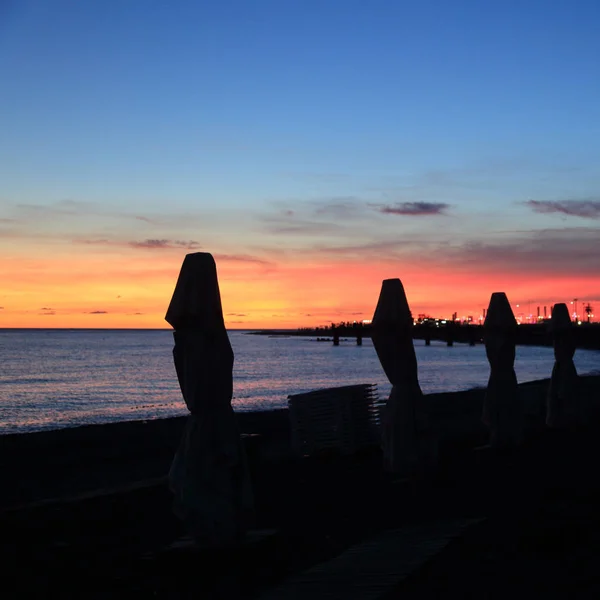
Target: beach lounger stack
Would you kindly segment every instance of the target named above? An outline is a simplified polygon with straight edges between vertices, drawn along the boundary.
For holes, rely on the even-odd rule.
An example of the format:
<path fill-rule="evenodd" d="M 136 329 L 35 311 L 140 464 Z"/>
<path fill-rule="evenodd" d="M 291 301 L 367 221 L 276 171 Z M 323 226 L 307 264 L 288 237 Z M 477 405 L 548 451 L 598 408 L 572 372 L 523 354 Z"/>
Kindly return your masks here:
<path fill-rule="evenodd" d="M 351 454 L 366 446 L 379 444 L 379 402 L 376 384 L 360 384 L 324 389 L 287 396 L 291 429 L 291 442 L 292 450 L 296 456 L 313 456 L 321 453 L 332 452 L 344 454 Z"/>

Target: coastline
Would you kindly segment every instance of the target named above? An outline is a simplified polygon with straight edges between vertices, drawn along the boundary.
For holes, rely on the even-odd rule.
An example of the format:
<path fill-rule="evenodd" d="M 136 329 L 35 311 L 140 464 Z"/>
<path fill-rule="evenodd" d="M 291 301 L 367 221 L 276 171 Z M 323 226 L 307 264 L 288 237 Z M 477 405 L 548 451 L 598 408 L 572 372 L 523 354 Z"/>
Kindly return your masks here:
<path fill-rule="evenodd" d="M 590 589 L 599 561 L 594 540 L 600 539 L 600 518 L 595 514 L 600 492 L 593 474 L 600 445 L 600 376 L 581 377 L 581 403 L 585 423 L 566 431 L 549 431 L 542 422 L 547 379 L 519 386 L 526 410 L 527 437 L 522 447 L 504 453 L 473 449 L 487 442 L 487 431 L 480 421 L 484 389 L 424 396 L 432 427 L 441 435 L 440 462 L 434 474 L 413 486 L 382 473 L 380 451 L 374 447 L 351 457 L 329 456 L 300 460 L 289 457 L 289 428 L 286 410 L 263 413 L 237 413 L 243 433 L 261 433 L 249 456 L 256 506 L 256 528 L 267 536 L 230 551 L 209 552 L 178 545 L 185 533 L 171 511 L 171 496 L 164 482 L 186 417 L 99 425 L 0 437 L 0 462 L 4 486 L 0 524 L 4 533 L 0 551 L 7 574 L 6 583 L 26 598 L 56 592 L 63 597 L 81 597 L 81 587 L 73 571 L 95 585 L 85 589 L 85 597 L 108 598 L 199 596 L 210 598 L 255 598 L 315 565 L 327 565 L 337 556 L 392 529 L 426 527 L 434 537 L 448 519 L 476 519 L 480 521 L 421 567 L 411 567 L 410 576 L 395 583 L 381 599 L 437 597 L 446 589 L 463 598 L 490 588 L 489 598 L 503 598 L 517 583 L 534 597 L 556 585 L 567 586 L 574 580 L 569 555 L 590 557 L 581 568 L 584 589 Z M 545 540 L 559 530 L 552 555 L 544 556 Z M 221 596 L 217 590 L 235 583 L 244 593 Z M 58 496 L 55 502 L 23 507 L 24 502 Z M 541 577 L 540 553 L 552 568 Z M 6 510 L 10 496 L 22 507 L 18 510 Z M 104 492 L 71 498 L 86 489 Z M 396 550 L 413 558 L 414 547 Z M 147 484 L 136 488 L 124 486 L 137 480 Z M 356 573 L 349 570 L 344 576 L 351 579 Z"/>
<path fill-rule="evenodd" d="M 78 493 L 97 488 L 165 476 L 179 443 L 186 416 L 142 421 L 129 421 L 5 435 L 0 436 L 0 476 L 6 484 L 0 499 L 0 508 L 25 504 L 49 497 Z M 487 429 L 480 420 L 485 388 L 475 388 L 467 391 L 429 394 L 422 396 L 432 434 L 439 440 L 441 453 L 458 448 L 468 448 L 487 443 Z M 252 460 L 273 463 L 289 461 L 291 457 L 288 410 L 284 408 L 270 411 L 236 413 L 240 433 L 254 436 L 246 440 Z M 527 430 L 534 432 L 544 428 L 545 398 L 549 378 L 520 384 L 519 388 L 523 403 Z M 600 415 L 600 375 L 580 376 L 581 411 L 593 419 Z"/>

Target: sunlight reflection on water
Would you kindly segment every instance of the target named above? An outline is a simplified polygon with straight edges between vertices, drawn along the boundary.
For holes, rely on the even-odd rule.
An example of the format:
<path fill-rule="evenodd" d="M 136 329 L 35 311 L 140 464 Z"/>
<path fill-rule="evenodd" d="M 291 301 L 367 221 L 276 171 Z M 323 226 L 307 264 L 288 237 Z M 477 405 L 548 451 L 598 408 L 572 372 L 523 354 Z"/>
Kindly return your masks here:
<path fill-rule="evenodd" d="M 173 338 L 170 331 L 66 330 L 0 330 L 0 359 L 3 369 L 0 375 L 0 433 L 38 430 L 86 424 L 138 419 L 150 419 L 187 414 L 178 385 L 172 359 Z M 229 332 L 235 354 L 233 407 L 237 410 L 262 410 L 286 406 L 288 394 L 353 383 L 378 383 L 382 397 L 390 390 L 370 340 L 366 338 L 360 348 L 352 340 L 342 341 L 339 347 L 333 347 L 330 342 L 317 342 L 314 338 L 257 336 L 238 332 Z M 428 348 L 418 339 L 415 344 L 419 366 L 420 384 L 425 393 L 462 390 L 486 385 L 489 369 L 483 346 L 471 347 L 457 343 L 452 349 L 434 341 Z M 552 369 L 553 353 L 551 348 L 518 347 L 515 367 L 519 382 L 548 377 Z M 579 373 L 592 372 L 600 367 L 600 352 L 578 350 L 575 356 Z"/>

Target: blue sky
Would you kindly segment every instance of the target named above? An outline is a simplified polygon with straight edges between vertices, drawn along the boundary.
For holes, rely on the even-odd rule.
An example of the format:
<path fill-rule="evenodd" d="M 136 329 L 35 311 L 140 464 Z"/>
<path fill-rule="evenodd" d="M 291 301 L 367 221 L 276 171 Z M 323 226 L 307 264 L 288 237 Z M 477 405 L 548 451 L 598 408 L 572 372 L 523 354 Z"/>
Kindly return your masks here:
<path fill-rule="evenodd" d="M 0 66 L 4 85 L 0 101 L 4 194 L 26 196 L 40 191 L 59 197 L 84 194 L 117 202 L 127 192 L 132 203 L 163 195 L 202 203 L 204 195 L 229 205 L 287 195 L 310 194 L 314 184 L 289 180 L 296 173 L 352 174 L 358 187 L 387 177 L 409 176 L 435 170 L 491 168 L 498 162 L 532 162 L 531 169 L 552 172 L 556 166 L 583 168 L 596 186 L 600 139 L 600 76 L 598 71 L 600 7 L 595 1 L 522 2 L 440 1 L 433 2 L 297 0 L 200 2 L 23 0 L 9 3 L 3 19 Z M 504 182 L 506 201 L 524 199 L 538 191 L 549 194 L 554 184 Z M 559 173 L 556 187 L 565 189 Z M 588 186 L 578 181 L 582 194 Z"/>
<path fill-rule="evenodd" d="M 588 251 L 600 217 L 600 5 L 597 1 L 371 0 L 223 0 L 214 2 L 135 0 L 0 0 L 0 211 L 5 239 L 16 240 L 92 237 L 111 233 L 124 239 L 194 239 L 204 246 L 255 254 L 290 249 L 314 254 L 333 240 L 342 248 L 351 243 L 374 244 L 392 237 L 420 237 L 425 244 L 442 240 L 465 245 L 487 241 L 524 243 L 538 235 L 586 237 L 585 247 L 572 246 L 573 257 Z M 46 210 L 45 219 L 33 218 L 31 206 Z M 406 210 L 404 205 L 423 206 L 423 210 Z"/>

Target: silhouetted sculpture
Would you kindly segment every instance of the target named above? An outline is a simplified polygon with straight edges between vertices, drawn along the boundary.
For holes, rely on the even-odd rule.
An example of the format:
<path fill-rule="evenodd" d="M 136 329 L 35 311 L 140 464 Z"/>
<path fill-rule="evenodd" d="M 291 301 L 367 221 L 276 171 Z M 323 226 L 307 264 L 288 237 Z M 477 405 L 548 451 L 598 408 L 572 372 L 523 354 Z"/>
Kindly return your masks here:
<path fill-rule="evenodd" d="M 574 415 L 574 403 L 576 399 L 578 378 L 573 359 L 576 348 L 569 310 L 566 304 L 560 303 L 554 305 L 549 326 L 553 336 L 555 361 L 552 372 L 547 398 L 546 424 L 551 427 L 560 427 L 566 425 Z"/>
<path fill-rule="evenodd" d="M 231 405 L 233 386 L 232 372 L 234 357 L 224 323 L 215 262 L 211 254 L 195 253 L 185 257 L 173 296 L 165 318 L 174 328 L 174 363 L 183 397 L 190 412 L 181 443 L 173 462 L 169 475 L 170 488 L 175 495 L 174 508 L 178 517 L 182 519 L 198 543 L 207 546 L 222 546 L 234 542 L 244 534 L 252 508 L 252 495 L 245 455 Z"/>
<path fill-rule="evenodd" d="M 413 322 L 403 286 L 399 279 L 389 279 L 383 281 L 379 298 L 372 321 L 372 338 L 375 349 L 384 371 L 392 385 L 392 390 L 384 410 L 382 420 L 382 446 L 384 457 L 384 465 L 387 470 L 397 473 L 412 474 L 418 466 L 421 440 L 426 427 L 422 404 L 422 393 L 418 381 L 417 364 L 412 335 Z"/>
<path fill-rule="evenodd" d="M 523 425 L 523 407 L 518 394 L 517 380 L 514 368 L 517 323 L 505 293 L 492 293 L 484 325 L 484 342 L 491 371 L 484 400 L 482 421 L 490 428 L 490 446 L 497 447 L 516 445 L 521 441 Z"/>

